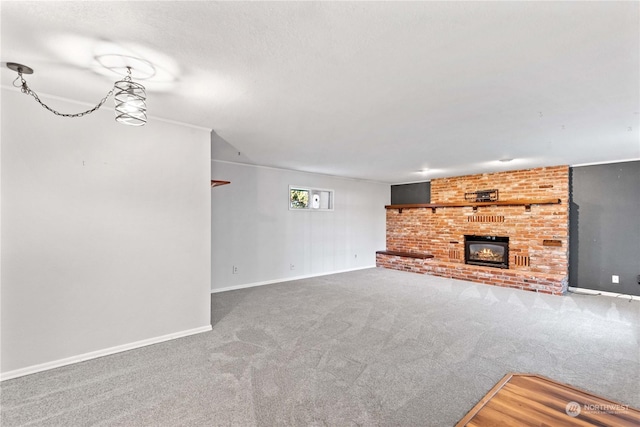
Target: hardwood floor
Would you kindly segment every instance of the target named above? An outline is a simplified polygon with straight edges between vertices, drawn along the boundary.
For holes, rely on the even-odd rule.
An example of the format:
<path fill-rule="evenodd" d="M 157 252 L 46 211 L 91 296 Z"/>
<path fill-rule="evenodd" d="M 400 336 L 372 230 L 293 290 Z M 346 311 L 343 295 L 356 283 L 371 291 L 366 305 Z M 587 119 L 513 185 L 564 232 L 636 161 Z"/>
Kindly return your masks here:
<path fill-rule="evenodd" d="M 640 426 L 640 412 L 636 409 L 592 394 L 538 375 L 522 374 L 508 374 L 460 421 L 456 425 L 457 427 L 518 426 L 547 426 L 551 427 L 570 426 L 626 426 L 635 427 Z"/>

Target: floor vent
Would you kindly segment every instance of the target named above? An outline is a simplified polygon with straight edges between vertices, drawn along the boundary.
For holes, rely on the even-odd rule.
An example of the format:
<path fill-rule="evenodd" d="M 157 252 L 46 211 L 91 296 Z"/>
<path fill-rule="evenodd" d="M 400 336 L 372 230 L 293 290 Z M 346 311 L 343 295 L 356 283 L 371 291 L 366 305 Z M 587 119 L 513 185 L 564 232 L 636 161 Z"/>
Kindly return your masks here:
<path fill-rule="evenodd" d="M 514 263 L 516 266 L 529 267 L 530 265 L 530 256 L 516 255 L 514 257 Z"/>
<path fill-rule="evenodd" d="M 467 216 L 467 221 L 470 222 L 504 222 L 504 218 L 506 218 L 502 215 L 475 215 L 471 216 Z"/>

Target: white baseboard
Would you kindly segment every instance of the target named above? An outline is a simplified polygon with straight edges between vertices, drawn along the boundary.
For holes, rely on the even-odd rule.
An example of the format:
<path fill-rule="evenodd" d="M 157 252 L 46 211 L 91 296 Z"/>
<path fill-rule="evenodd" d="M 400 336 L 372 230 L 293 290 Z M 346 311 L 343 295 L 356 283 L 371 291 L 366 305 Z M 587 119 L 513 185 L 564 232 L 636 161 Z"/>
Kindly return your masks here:
<path fill-rule="evenodd" d="M 212 289 L 210 293 L 218 293 L 228 291 L 260 286 L 291 281 L 300 280 L 309 278 L 318 277 L 342 273 L 367 269 L 374 268 L 377 266 L 373 265 L 371 266 L 359 267 L 355 268 L 335 271 L 322 273 L 290 277 L 271 280 L 265 281 L 255 282 L 220 288 Z"/>
<path fill-rule="evenodd" d="M 625 294 L 616 293 L 604 291 L 589 289 L 583 288 L 569 287 L 568 289 L 570 292 L 587 294 L 592 295 L 600 295 L 609 297 L 613 297 L 629 299 L 638 300 L 640 301 L 640 296 Z"/>
<path fill-rule="evenodd" d="M 150 345 L 212 330 L 211 324 L 206 326 L 195 328 L 135 342 L 108 348 L 79 355 L 18 369 L 11 371 L 0 373 L 0 381 L 7 380 L 35 373 L 60 367 L 97 358 Z"/>

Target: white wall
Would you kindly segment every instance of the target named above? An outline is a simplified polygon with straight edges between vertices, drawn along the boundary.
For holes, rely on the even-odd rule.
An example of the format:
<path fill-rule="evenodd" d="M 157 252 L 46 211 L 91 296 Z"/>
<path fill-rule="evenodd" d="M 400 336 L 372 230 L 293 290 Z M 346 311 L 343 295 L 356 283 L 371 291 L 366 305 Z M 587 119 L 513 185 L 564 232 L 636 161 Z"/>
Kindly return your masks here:
<path fill-rule="evenodd" d="M 385 249 L 386 206 L 390 199 L 390 185 L 322 175 L 218 161 L 212 162 L 212 179 L 231 181 L 231 184 L 212 189 L 212 290 L 216 291 L 267 282 L 375 266 L 375 251 Z M 334 190 L 335 211 L 292 211 L 288 209 L 288 185 L 304 186 Z M 238 267 L 238 274 L 231 273 L 234 265 Z M 290 270 L 290 264 L 296 267 Z"/>
<path fill-rule="evenodd" d="M 56 117 L 19 92 L 2 88 L 2 141 L 1 370 L 3 379 L 127 348 L 210 329 L 210 131 L 154 120 L 139 128 L 115 123 L 113 111 L 102 109 L 92 115 L 74 119 Z M 85 110 L 86 106 L 59 100 L 45 99 L 63 112 Z"/>

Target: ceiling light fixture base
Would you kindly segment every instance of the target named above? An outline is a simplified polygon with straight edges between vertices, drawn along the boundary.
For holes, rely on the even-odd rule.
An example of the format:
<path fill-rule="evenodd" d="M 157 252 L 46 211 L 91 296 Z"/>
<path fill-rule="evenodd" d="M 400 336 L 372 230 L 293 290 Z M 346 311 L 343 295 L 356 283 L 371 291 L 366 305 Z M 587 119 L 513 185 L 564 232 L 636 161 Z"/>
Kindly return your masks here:
<path fill-rule="evenodd" d="M 23 74 L 33 74 L 34 70 L 31 68 L 27 66 L 17 63 L 11 62 L 7 62 L 6 64 L 7 68 L 8 68 L 16 72 Z"/>

